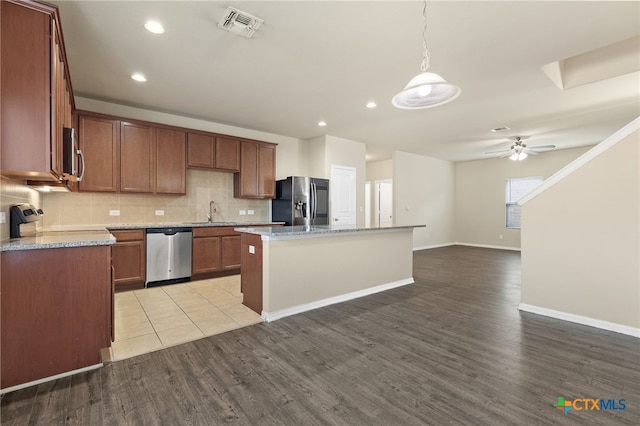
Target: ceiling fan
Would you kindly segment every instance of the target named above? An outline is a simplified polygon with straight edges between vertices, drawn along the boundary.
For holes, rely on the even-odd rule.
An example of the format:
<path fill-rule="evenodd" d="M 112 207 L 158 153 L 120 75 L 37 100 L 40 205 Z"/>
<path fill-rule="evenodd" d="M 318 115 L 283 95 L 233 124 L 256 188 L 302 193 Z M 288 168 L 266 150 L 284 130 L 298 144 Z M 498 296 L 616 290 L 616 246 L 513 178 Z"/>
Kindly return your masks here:
<path fill-rule="evenodd" d="M 539 154 L 538 150 L 543 150 L 552 149 L 556 147 L 555 145 L 541 145 L 537 146 L 529 147 L 522 141 L 523 138 L 519 136 L 518 136 L 508 138 L 514 142 L 508 150 L 502 150 L 486 152 L 485 154 L 494 154 L 499 153 L 504 154 L 499 157 L 501 158 L 508 157 L 514 161 L 520 161 L 525 159 L 529 155 L 537 155 Z"/>

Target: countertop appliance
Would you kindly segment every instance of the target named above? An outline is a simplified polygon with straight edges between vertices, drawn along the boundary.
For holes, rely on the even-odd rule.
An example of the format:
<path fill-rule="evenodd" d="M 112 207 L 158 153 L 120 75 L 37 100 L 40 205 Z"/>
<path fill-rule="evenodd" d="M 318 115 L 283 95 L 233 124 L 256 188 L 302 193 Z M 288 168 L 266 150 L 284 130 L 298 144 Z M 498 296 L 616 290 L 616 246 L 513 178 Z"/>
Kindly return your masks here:
<path fill-rule="evenodd" d="M 145 287 L 150 287 L 181 282 L 189 281 L 191 274 L 192 252 L 192 227 L 170 227 L 168 228 L 147 228 L 146 233 L 146 278 Z"/>
<path fill-rule="evenodd" d="M 276 181 L 276 197 L 272 202 L 272 221 L 277 222 L 285 222 L 285 226 L 312 225 L 328 225 L 329 221 L 329 180 L 316 178 L 296 176 L 292 176 L 282 180 Z"/>
<path fill-rule="evenodd" d="M 36 209 L 32 204 L 18 204 L 10 206 L 10 238 L 21 238 L 20 225 L 33 222 L 40 220 L 44 212 L 40 209 Z"/>

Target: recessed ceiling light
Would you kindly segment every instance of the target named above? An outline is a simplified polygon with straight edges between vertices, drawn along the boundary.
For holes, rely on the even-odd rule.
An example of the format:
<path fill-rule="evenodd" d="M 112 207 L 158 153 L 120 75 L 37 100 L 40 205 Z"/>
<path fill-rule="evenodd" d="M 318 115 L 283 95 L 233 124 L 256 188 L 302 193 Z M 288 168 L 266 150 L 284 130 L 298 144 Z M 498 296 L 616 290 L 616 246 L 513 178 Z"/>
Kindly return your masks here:
<path fill-rule="evenodd" d="M 143 74 L 139 73 L 135 73 L 131 75 L 131 77 L 132 79 L 139 82 L 146 82 L 147 80 L 145 76 Z"/>
<path fill-rule="evenodd" d="M 506 126 L 502 126 L 504 127 L 501 127 L 490 129 L 490 131 L 496 133 L 507 130 L 510 130 L 510 128 Z"/>
<path fill-rule="evenodd" d="M 372 109 L 378 106 L 377 105 L 374 101 L 371 101 L 366 104 L 366 107 Z"/>
<path fill-rule="evenodd" d="M 319 126 L 323 127 L 327 125 L 328 124 L 324 121 L 319 121 L 318 123 L 318 127 Z"/>
<path fill-rule="evenodd" d="M 165 31 L 161 23 L 160 23 L 156 21 L 147 21 L 144 25 L 145 28 L 150 32 L 156 34 L 163 34 Z"/>

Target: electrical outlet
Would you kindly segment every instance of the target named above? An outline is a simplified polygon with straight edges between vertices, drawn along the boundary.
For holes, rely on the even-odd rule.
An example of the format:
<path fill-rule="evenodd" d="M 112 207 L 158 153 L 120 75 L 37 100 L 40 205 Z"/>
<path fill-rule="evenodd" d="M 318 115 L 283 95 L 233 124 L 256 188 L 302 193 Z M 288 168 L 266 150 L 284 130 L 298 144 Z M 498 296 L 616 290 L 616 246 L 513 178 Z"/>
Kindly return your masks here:
<path fill-rule="evenodd" d="M 239 215 L 246 215 L 246 210 L 240 210 L 239 213 Z"/>
<path fill-rule="evenodd" d="M 251 245 L 249 245 L 248 250 L 250 254 L 255 254 L 255 246 Z"/>
<path fill-rule="evenodd" d="M 254 215 L 254 210 L 248 210 L 248 215 Z"/>
<path fill-rule="evenodd" d="M 155 215 L 158 216 L 164 216 L 165 213 L 164 210 L 155 210 Z"/>
<path fill-rule="evenodd" d="M 120 210 L 110 210 L 109 213 L 110 216 L 120 216 Z"/>
<path fill-rule="evenodd" d="M 0 212 L 0 224 L 5 224 L 6 222 L 6 213 L 4 212 Z"/>

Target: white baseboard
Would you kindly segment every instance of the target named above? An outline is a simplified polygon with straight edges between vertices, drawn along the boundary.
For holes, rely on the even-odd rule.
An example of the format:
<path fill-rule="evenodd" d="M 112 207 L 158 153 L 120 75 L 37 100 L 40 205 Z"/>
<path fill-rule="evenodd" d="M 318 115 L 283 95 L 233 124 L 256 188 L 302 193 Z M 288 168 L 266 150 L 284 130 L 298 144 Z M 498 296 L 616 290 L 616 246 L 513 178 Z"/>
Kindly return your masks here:
<path fill-rule="evenodd" d="M 499 246 L 493 245 L 475 244 L 469 243 L 457 242 L 453 245 L 458 245 L 465 246 L 482 248 L 497 249 L 502 250 L 521 251 L 521 247 Z"/>
<path fill-rule="evenodd" d="M 441 244 L 427 246 L 423 246 L 415 247 L 414 246 L 413 251 L 415 251 L 438 248 L 452 246 L 456 244 L 457 243 L 445 243 Z"/>
<path fill-rule="evenodd" d="M 413 277 L 405 279 L 345 294 L 324 299 L 271 312 L 262 311 L 262 317 L 263 321 L 271 322 L 282 318 L 311 310 L 346 301 L 362 297 L 395 288 L 414 283 Z"/>
<path fill-rule="evenodd" d="M 589 326 L 628 335 L 638 338 L 640 338 L 640 329 L 619 324 L 582 316 L 532 305 L 521 303 L 517 306 L 519 310 L 540 315 L 562 320 Z"/>
<path fill-rule="evenodd" d="M 90 366 L 55 375 L 29 382 L 2 389 L 0 389 L 0 395 L 22 389 L 50 381 L 69 376 L 83 372 L 90 371 L 101 367 L 104 365 L 101 363 Z"/>

